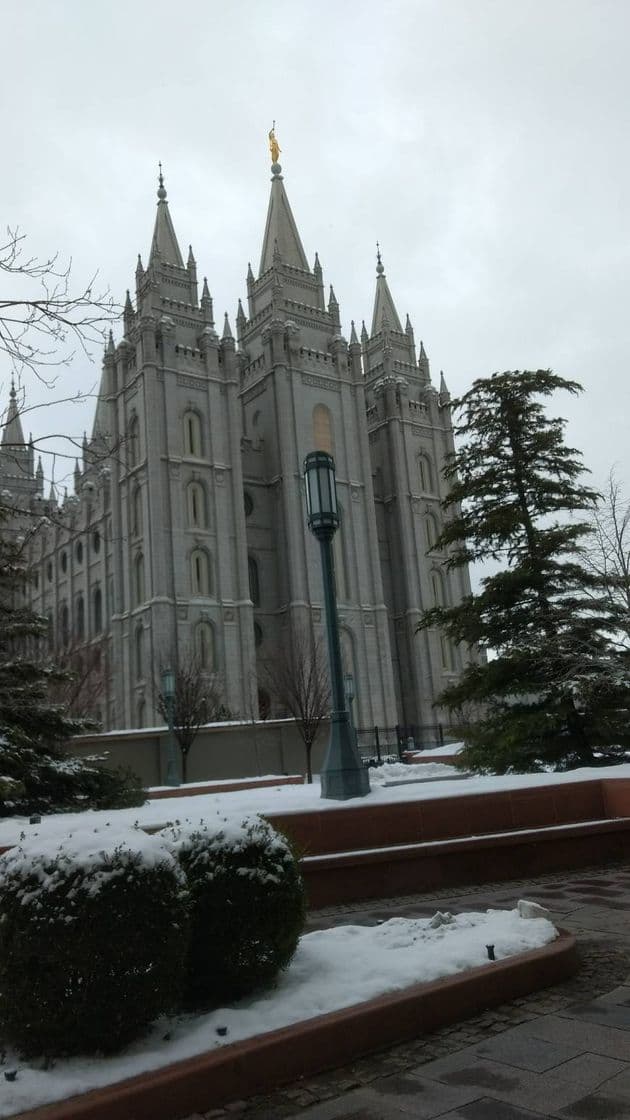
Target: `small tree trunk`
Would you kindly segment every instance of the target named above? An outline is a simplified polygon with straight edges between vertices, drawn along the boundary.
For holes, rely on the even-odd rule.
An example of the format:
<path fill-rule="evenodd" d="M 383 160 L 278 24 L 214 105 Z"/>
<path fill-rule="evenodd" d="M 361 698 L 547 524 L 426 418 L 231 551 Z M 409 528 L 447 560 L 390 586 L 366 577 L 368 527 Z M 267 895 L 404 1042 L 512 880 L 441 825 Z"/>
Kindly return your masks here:
<path fill-rule="evenodd" d="M 182 773 L 182 784 L 186 784 L 187 780 L 187 769 L 188 749 L 181 749 Z"/>
<path fill-rule="evenodd" d="M 305 745 L 306 756 L 307 772 L 307 784 L 312 784 L 313 779 L 312 774 L 311 753 L 312 755 L 312 742 L 306 742 Z"/>

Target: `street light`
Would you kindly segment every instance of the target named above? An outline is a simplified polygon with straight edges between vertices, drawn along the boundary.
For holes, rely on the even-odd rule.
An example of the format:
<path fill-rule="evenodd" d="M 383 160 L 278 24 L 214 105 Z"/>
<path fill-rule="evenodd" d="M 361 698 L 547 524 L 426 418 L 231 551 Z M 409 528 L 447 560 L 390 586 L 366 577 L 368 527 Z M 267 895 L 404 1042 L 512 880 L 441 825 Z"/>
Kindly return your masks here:
<path fill-rule="evenodd" d="M 317 451 L 308 454 L 304 461 L 308 523 L 309 529 L 320 542 L 328 646 L 332 691 L 332 706 L 329 743 L 321 774 L 321 797 L 341 800 L 366 795 L 369 791 L 369 776 L 359 757 L 346 703 L 340 645 L 332 553 L 332 539 L 339 525 L 334 459 L 327 452 Z"/>
<path fill-rule="evenodd" d="M 167 720 L 169 731 L 166 781 L 166 785 L 177 787 L 181 785 L 174 732 L 174 712 L 176 685 L 175 673 L 171 669 L 167 669 L 162 672 L 161 682 L 162 686 L 162 694 L 167 714 Z"/>

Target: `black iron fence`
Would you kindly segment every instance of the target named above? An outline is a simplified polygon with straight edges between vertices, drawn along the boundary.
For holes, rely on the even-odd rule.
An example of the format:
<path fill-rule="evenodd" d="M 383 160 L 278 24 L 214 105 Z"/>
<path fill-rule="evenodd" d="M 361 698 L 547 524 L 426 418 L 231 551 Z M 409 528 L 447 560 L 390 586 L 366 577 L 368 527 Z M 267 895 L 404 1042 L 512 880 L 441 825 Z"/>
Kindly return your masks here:
<path fill-rule="evenodd" d="M 387 727 L 358 728 L 356 732 L 359 752 L 364 762 L 376 764 L 386 761 L 403 761 L 404 752 L 410 750 L 431 750 L 455 741 L 448 728 L 439 723 L 434 724 Z"/>

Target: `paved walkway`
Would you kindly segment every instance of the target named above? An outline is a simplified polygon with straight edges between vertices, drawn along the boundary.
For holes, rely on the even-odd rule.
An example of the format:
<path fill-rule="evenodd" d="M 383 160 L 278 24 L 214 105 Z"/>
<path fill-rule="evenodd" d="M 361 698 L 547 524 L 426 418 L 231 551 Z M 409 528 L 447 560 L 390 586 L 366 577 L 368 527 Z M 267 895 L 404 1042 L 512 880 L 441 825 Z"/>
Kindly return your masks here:
<path fill-rule="evenodd" d="M 245 1120 L 425 1120 L 534 1120 L 541 1117 L 581 1120 L 630 1120 L 630 865 L 608 866 L 534 879 L 487 885 L 455 893 L 451 891 L 389 900 L 363 906 L 336 907 L 310 915 L 309 929 L 349 923 L 370 924 L 395 916 L 429 916 L 439 909 L 458 911 L 513 907 L 520 897 L 534 899 L 549 907 L 555 922 L 577 934 L 582 967 L 572 979 L 447 1028 L 359 1060 L 352 1065 L 311 1078 L 270 1094 L 232 1103 L 204 1114 L 210 1120 L 243 1116 Z"/>

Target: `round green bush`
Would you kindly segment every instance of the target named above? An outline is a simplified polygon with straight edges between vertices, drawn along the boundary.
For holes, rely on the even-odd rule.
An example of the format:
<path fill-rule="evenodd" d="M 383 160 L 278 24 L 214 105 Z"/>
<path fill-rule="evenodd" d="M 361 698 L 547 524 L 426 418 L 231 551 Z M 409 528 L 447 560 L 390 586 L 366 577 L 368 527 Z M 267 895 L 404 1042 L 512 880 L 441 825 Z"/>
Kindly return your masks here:
<path fill-rule="evenodd" d="M 0 1030 L 4 1041 L 14 1045 L 24 1056 L 114 1052 L 136 1038 L 153 1019 L 176 1006 L 181 997 L 188 932 L 188 895 L 184 877 L 176 861 L 158 840 L 134 829 L 117 830 L 114 836 L 107 829 L 78 829 L 53 852 L 38 851 L 36 838 L 24 846 L 13 849 L 0 859 Z"/>
<path fill-rule="evenodd" d="M 288 842 L 260 817 L 251 817 L 245 820 L 223 821 L 214 826 L 204 822 L 193 828 L 187 823 L 161 833 L 178 859 L 187 879 L 191 900 L 191 932 L 186 973 L 186 1001 L 189 1006 L 205 1006 L 234 1000 L 272 983 L 280 971 L 288 965 L 296 949 L 305 918 L 305 893 L 296 858 Z"/>

